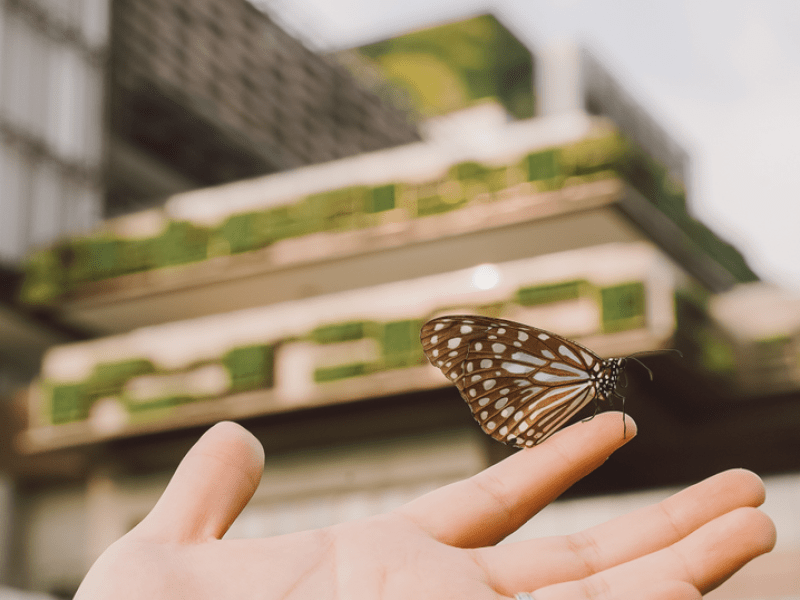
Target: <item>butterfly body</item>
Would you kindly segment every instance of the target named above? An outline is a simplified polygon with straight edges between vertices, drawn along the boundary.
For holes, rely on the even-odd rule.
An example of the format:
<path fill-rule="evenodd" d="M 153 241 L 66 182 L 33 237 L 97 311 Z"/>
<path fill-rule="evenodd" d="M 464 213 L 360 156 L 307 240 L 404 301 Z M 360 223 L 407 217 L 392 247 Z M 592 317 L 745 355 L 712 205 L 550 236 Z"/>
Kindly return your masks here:
<path fill-rule="evenodd" d="M 626 358 L 602 359 L 584 346 L 550 332 L 512 321 L 478 316 L 447 316 L 431 320 L 422 327 L 421 340 L 425 355 L 459 390 L 483 430 L 497 440 L 520 447 L 528 447 L 538 444 L 555 432 L 589 402 L 609 401 L 616 388 L 618 378 L 625 365 Z"/>

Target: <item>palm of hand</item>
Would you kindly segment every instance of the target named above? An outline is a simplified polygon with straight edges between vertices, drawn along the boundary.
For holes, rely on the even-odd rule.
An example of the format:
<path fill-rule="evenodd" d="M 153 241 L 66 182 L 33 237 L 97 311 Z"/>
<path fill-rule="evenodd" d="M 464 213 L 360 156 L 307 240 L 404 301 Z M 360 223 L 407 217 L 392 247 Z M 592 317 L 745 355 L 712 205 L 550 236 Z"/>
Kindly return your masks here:
<path fill-rule="evenodd" d="M 97 562 L 78 591 L 76 599 L 225 599 L 394 600 L 418 599 L 499 600 L 513 597 L 514 592 L 536 590 L 536 600 L 584 599 L 695 600 L 754 557 L 772 548 L 775 530 L 768 518 L 755 508 L 763 501 L 763 486 L 756 476 L 746 471 L 724 472 L 654 505 L 575 535 L 496 545 L 576 481 L 601 464 L 624 441 L 618 413 L 605 414 L 567 429 L 539 446 L 518 453 L 474 477 L 434 491 L 389 514 L 319 530 L 263 539 L 220 540 L 255 491 L 263 465 L 263 451 L 257 441 L 239 426 L 224 422 L 209 430 L 184 459 L 157 506 L 138 526 L 109 548 Z"/>

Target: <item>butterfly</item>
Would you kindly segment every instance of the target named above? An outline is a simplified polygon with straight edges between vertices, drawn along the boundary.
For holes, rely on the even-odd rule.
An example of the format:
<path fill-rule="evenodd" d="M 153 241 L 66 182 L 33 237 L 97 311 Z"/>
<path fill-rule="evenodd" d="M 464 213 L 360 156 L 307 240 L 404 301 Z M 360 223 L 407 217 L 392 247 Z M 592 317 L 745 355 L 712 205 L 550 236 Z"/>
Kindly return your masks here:
<path fill-rule="evenodd" d="M 512 321 L 496 318 L 454 315 L 436 318 L 425 323 L 421 330 L 421 342 L 426 356 L 459 390 L 483 430 L 497 440 L 518 447 L 530 447 L 542 442 L 554 433 L 589 402 L 609 401 L 613 394 L 624 398 L 616 392 L 617 382 L 628 358 L 641 362 L 632 357 L 603 359 L 584 346 L 550 332 Z"/>

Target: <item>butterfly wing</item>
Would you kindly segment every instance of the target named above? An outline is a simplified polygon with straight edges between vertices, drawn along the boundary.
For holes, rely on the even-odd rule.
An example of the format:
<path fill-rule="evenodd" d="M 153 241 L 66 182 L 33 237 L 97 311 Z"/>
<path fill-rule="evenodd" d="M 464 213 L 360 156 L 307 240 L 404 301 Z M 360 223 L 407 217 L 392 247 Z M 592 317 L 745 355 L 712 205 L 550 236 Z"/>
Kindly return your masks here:
<path fill-rule="evenodd" d="M 476 316 L 448 316 L 431 320 L 423 326 L 421 333 L 422 346 L 430 362 L 441 370 L 456 386 L 483 430 L 497 440 L 520 447 L 529 447 L 539 443 L 556 431 L 597 395 L 597 389 L 592 374 L 600 371 L 602 360 L 583 346 L 552 333 L 508 320 Z"/>

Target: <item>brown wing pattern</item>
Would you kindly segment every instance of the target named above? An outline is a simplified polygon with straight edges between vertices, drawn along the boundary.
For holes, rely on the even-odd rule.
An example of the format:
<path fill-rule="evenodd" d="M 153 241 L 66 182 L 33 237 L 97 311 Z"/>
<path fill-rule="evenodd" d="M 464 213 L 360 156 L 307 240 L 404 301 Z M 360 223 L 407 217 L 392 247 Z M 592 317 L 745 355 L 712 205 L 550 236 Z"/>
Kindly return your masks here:
<path fill-rule="evenodd" d="M 476 316 L 447 316 L 431 320 L 423 326 L 421 333 L 422 346 L 427 357 L 459 390 L 483 430 L 497 440 L 520 447 L 530 447 L 543 441 L 596 396 L 597 390 L 593 374 L 599 373 L 603 361 L 583 346 L 552 333 L 512 321 Z"/>

